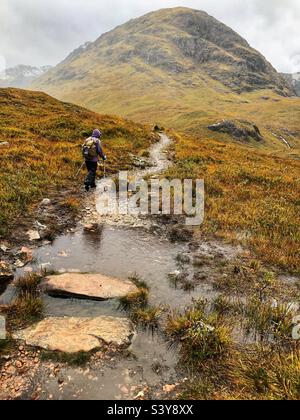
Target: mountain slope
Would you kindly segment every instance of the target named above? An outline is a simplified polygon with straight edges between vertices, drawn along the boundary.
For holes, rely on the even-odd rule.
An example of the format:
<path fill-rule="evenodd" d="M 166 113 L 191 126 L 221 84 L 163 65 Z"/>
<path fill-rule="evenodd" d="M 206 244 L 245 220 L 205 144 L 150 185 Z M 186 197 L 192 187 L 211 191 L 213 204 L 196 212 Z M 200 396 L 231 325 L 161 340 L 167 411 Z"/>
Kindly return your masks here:
<path fill-rule="evenodd" d="M 84 138 L 88 136 L 95 127 L 100 127 L 104 134 L 104 146 L 109 157 L 108 170 L 114 171 L 118 168 L 129 169 L 132 160 L 130 153 L 141 153 L 153 142 L 153 135 L 147 127 L 127 121 L 117 117 L 101 116 L 85 109 L 67 103 L 63 103 L 44 94 L 16 89 L 0 89 L 0 235 L 6 233 L 13 222 L 21 223 L 21 217 L 26 214 L 32 203 L 40 199 L 53 190 L 58 191 L 65 188 L 77 186 L 81 179 L 75 179 L 75 175 L 82 162 L 81 147 Z"/>
<path fill-rule="evenodd" d="M 30 66 L 22 65 L 17 66 L 6 69 L 4 73 L 0 75 L 0 87 L 8 87 L 25 88 L 29 86 L 32 82 L 52 68 L 51 66 L 34 67 Z"/>
<path fill-rule="evenodd" d="M 293 146 L 299 143 L 299 100 L 294 98 L 291 87 L 259 53 L 250 47 L 246 41 L 229 28 L 203 12 L 185 8 L 176 8 L 157 11 L 131 21 L 102 36 L 93 43 L 89 43 L 76 50 L 59 65 L 36 81 L 33 88 L 43 90 L 57 97 L 83 105 L 98 112 L 113 113 L 144 122 L 156 122 L 179 130 L 208 131 L 207 126 L 224 119 L 246 120 L 255 123 L 262 132 L 267 144 L 277 147 L 286 147 L 278 137 L 283 136 L 283 128 L 294 134 L 290 141 Z"/>
<path fill-rule="evenodd" d="M 288 74 L 285 73 L 281 75 L 291 84 L 291 85 L 294 90 L 296 95 L 299 96 L 300 96 L 300 72 L 296 73 Z"/>

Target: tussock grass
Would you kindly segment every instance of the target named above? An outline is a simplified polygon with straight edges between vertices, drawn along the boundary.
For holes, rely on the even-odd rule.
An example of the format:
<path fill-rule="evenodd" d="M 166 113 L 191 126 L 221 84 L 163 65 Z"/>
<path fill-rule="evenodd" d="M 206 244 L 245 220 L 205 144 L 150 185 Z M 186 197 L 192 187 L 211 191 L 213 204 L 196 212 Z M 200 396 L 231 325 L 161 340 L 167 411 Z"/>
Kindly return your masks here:
<path fill-rule="evenodd" d="M 194 303 L 193 307 L 187 309 L 184 313 L 178 313 L 174 312 L 169 314 L 165 328 L 165 332 L 171 341 L 180 343 L 180 353 L 182 362 L 193 368 L 198 368 L 201 364 L 210 359 L 217 359 L 221 357 L 225 357 L 228 353 L 231 347 L 232 343 L 229 326 L 225 325 L 224 320 L 208 310 L 208 302 L 200 300 Z"/>
<path fill-rule="evenodd" d="M 43 318 L 44 310 L 45 310 L 44 303 L 39 290 L 39 285 L 43 278 L 42 274 L 31 273 L 15 281 L 14 284 L 17 296 L 13 303 L 7 306 L 3 311 L 6 316 L 9 330 L 25 327 Z"/>
<path fill-rule="evenodd" d="M 158 328 L 161 317 L 165 311 L 165 310 L 166 309 L 161 306 L 149 306 L 145 308 L 138 308 L 134 309 L 131 313 L 131 319 L 137 324 L 141 326 L 149 328 L 153 330 Z"/>
<path fill-rule="evenodd" d="M 37 273 L 31 273 L 14 281 L 14 286 L 17 292 L 19 297 L 22 297 L 28 295 L 36 296 L 40 293 L 38 289 L 40 284 L 43 279 L 44 275 Z"/>
<path fill-rule="evenodd" d="M 245 146 L 218 142 L 211 138 L 186 135 L 175 135 L 176 144 L 175 149 L 175 165 L 166 172 L 167 178 L 192 179 L 205 179 L 205 223 L 196 232 L 196 236 L 204 233 L 237 243 L 238 242 L 250 248 L 256 253 L 259 260 L 296 273 L 300 273 L 300 237 L 298 217 L 299 213 L 300 187 L 300 162 L 286 157 L 280 157 L 261 150 L 250 149 Z"/>
<path fill-rule="evenodd" d="M 149 291 L 148 290 L 144 288 L 140 288 L 137 292 L 132 292 L 123 297 L 119 298 L 119 308 L 124 310 L 127 311 L 131 311 L 137 308 L 145 308 L 148 304 L 149 295 Z"/>

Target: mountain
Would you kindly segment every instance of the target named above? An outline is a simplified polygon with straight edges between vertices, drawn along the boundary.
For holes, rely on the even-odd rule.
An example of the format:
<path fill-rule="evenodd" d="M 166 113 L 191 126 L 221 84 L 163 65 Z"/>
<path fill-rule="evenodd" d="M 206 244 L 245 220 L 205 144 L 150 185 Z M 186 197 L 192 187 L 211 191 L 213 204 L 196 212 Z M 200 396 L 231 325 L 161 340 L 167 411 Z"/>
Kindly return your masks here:
<path fill-rule="evenodd" d="M 298 73 L 289 74 L 283 73 L 282 75 L 288 82 L 292 87 L 294 90 L 296 95 L 299 96 L 300 96 L 300 72 L 296 72 Z"/>
<path fill-rule="evenodd" d="M 116 114 L 143 122 L 157 123 L 180 130 L 188 130 L 202 132 L 208 136 L 208 127 L 221 121 L 236 119 L 235 124 L 245 121 L 258 127 L 267 142 L 283 143 L 271 134 L 282 135 L 282 128 L 299 135 L 299 102 L 295 102 L 294 93 L 290 85 L 259 52 L 250 47 L 244 39 L 231 29 L 203 11 L 181 8 L 163 9 L 130 21 L 99 37 L 95 42 L 86 44 L 73 52 L 61 63 L 34 82 L 33 88 L 44 91 L 58 98 L 76 103 L 98 112 Z"/>
<path fill-rule="evenodd" d="M 4 73 L 0 74 L 0 87 L 7 87 L 26 88 L 36 79 L 51 69 L 53 67 L 49 66 L 35 67 L 23 65 L 19 65 L 14 67 L 8 68 Z"/>
<path fill-rule="evenodd" d="M 150 128 L 117 117 L 103 116 L 74 105 L 61 102 L 43 93 L 33 92 L 26 90 L 6 88 L 0 90 L 0 108 L 1 112 L 0 127 L 0 237 L 7 234 L 15 223 L 22 226 L 22 221 L 34 203 L 46 197 L 50 193 L 64 197 L 67 190 L 76 187 L 78 192 L 78 186 L 81 182 L 80 178 L 75 175 L 82 162 L 81 147 L 84 139 L 89 136 L 94 128 L 99 127 L 103 132 L 105 137 L 103 144 L 109 158 L 107 165 L 107 171 L 114 171 L 118 168 L 128 170 L 134 163 L 132 154 L 142 154 L 154 140 Z M 58 193 L 63 189 L 63 194 Z"/>

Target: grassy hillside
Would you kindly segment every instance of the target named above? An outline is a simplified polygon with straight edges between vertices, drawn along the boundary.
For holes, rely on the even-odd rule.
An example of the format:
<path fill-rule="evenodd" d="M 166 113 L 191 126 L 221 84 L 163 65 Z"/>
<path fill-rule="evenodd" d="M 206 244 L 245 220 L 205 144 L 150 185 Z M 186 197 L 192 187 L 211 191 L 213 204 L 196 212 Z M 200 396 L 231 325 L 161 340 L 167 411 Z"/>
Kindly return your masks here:
<path fill-rule="evenodd" d="M 300 274 L 300 236 L 299 223 L 300 201 L 300 161 L 278 156 L 239 145 L 221 143 L 208 138 L 204 139 L 185 135 L 181 136 L 176 135 L 176 164 L 170 168 L 167 174 L 170 178 L 184 178 L 204 179 L 206 192 L 205 205 L 206 203 L 205 222 L 198 232 L 215 235 L 231 241 L 242 242 L 246 247 L 254 250 L 260 260 Z"/>
<path fill-rule="evenodd" d="M 232 30 L 203 12 L 182 8 L 161 10 L 131 21 L 102 36 L 94 42 L 75 51 L 60 64 L 41 78 L 34 84 L 34 88 L 43 90 L 59 98 L 83 105 L 92 110 L 103 113 L 112 113 L 138 121 L 156 123 L 182 131 L 188 131 L 209 137 L 207 126 L 223 119 L 247 120 L 257 125 L 265 138 L 265 144 L 281 150 L 287 147 L 277 136 L 288 136 L 292 146 L 300 146 L 300 99 L 294 97 L 283 79 L 259 52 L 251 48 L 247 42 Z M 233 141 L 229 136 L 214 135 L 219 139 Z"/>
<path fill-rule="evenodd" d="M 33 203 L 45 196 L 52 190 L 59 190 L 76 185 L 81 181 L 74 177 L 82 162 L 81 151 L 81 144 L 96 126 L 102 129 L 104 134 L 103 145 L 108 156 L 108 169 L 113 171 L 119 168 L 129 168 L 131 163 L 130 153 L 142 153 L 154 139 L 149 128 L 117 117 L 102 116 L 73 105 L 60 102 L 44 94 L 14 89 L 0 89 L 0 235 L 7 233 L 11 224 L 19 220 L 30 208 Z M 9 145 L 1 144 L 8 141 Z"/>

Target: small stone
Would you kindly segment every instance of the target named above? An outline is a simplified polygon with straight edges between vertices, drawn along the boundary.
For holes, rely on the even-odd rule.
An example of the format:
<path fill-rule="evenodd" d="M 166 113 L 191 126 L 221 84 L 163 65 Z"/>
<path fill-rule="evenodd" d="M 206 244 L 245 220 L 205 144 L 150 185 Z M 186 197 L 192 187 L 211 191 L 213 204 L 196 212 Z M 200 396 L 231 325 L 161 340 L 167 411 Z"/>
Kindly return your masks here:
<path fill-rule="evenodd" d="M 33 258 L 32 254 L 32 250 L 26 247 L 22 247 L 20 251 L 19 251 L 17 255 L 19 256 L 22 261 L 26 263 L 31 262 Z"/>
<path fill-rule="evenodd" d="M 176 270 L 174 271 L 173 271 L 169 273 L 168 272 L 168 277 L 172 279 L 175 279 L 179 277 L 181 273 L 180 271 Z"/>
<path fill-rule="evenodd" d="M 49 206 L 51 204 L 51 200 L 47 198 L 46 198 L 42 200 L 41 205 L 42 206 Z"/>
<path fill-rule="evenodd" d="M 12 366 L 10 366 L 6 369 L 6 373 L 10 375 L 15 375 L 16 373 L 16 369 L 15 367 L 11 365 Z"/>
<path fill-rule="evenodd" d="M 8 281 L 12 280 L 14 276 L 13 273 L 11 266 L 6 262 L 4 261 L 0 261 L 0 281 Z"/>
<path fill-rule="evenodd" d="M 29 230 L 27 233 L 28 236 L 30 241 L 34 241 L 42 239 L 41 238 L 39 232 L 34 230 Z"/>
<path fill-rule="evenodd" d="M 167 393 L 169 393 L 175 390 L 176 386 L 177 385 L 166 385 L 163 387 L 163 391 Z"/>
<path fill-rule="evenodd" d="M 17 268 L 21 268 L 25 266 L 25 262 L 24 262 L 19 259 L 14 263 L 14 266 Z"/>
<path fill-rule="evenodd" d="M 16 361 L 15 364 L 16 368 L 20 369 L 21 368 L 23 367 L 23 363 L 20 361 Z"/>

